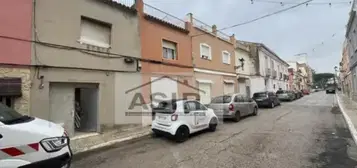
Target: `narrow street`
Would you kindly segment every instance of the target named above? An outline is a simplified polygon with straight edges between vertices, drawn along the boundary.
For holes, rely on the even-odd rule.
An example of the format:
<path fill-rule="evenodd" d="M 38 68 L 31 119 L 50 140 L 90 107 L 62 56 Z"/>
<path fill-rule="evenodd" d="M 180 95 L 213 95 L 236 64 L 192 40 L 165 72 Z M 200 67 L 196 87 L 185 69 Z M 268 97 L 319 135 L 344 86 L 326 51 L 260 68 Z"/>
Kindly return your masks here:
<path fill-rule="evenodd" d="M 238 123 L 226 121 L 220 125 L 214 133 L 207 132 L 198 134 L 192 137 L 187 141 L 180 145 L 165 138 L 151 138 L 123 146 L 119 146 L 93 154 L 73 162 L 73 167 L 78 168 L 92 167 L 101 168 L 135 168 L 140 167 L 153 168 L 160 167 L 164 168 L 175 167 L 189 168 L 194 167 L 200 168 L 207 167 L 211 168 L 215 167 L 264 168 L 304 168 L 308 167 L 345 168 L 354 168 L 357 164 L 357 149 L 349 132 L 340 110 L 332 107 L 334 100 L 334 94 L 327 95 L 323 92 L 317 92 L 295 101 L 283 103 L 282 105 L 273 109 L 260 109 L 258 116 L 245 118 Z"/>

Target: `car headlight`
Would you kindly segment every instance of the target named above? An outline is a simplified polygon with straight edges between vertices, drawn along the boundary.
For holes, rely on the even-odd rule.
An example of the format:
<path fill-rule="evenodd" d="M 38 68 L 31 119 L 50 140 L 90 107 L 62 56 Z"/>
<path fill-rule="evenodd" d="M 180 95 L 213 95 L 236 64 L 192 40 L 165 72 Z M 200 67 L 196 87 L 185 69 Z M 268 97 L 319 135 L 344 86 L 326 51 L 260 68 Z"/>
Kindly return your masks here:
<path fill-rule="evenodd" d="M 53 138 L 49 138 L 43 139 L 40 143 L 42 147 L 43 147 L 46 152 L 55 152 L 60 150 L 64 147 L 68 145 L 69 140 L 68 137 L 55 137 Z"/>

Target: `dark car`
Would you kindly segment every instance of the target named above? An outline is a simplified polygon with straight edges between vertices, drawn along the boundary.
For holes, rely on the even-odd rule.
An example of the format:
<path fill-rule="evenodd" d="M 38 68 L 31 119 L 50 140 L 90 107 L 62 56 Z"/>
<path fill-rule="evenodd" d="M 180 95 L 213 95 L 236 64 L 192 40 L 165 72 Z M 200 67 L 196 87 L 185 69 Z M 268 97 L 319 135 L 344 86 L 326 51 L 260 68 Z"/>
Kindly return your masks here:
<path fill-rule="evenodd" d="M 253 98 L 251 99 L 255 100 L 259 108 L 260 107 L 268 107 L 273 108 L 278 105 L 280 105 L 280 101 L 274 92 L 266 91 L 264 92 L 257 92 L 253 94 Z"/>
<path fill-rule="evenodd" d="M 305 95 L 301 92 L 302 91 L 296 90 L 292 91 L 295 93 L 296 97 L 296 99 L 299 99 Z"/>
<path fill-rule="evenodd" d="M 283 90 L 278 90 L 276 93 L 277 96 L 279 100 L 284 101 L 292 101 L 296 99 L 296 95 L 293 91 Z"/>
<path fill-rule="evenodd" d="M 337 89 L 333 86 L 330 86 L 326 88 L 326 94 L 335 94 L 336 90 Z"/>

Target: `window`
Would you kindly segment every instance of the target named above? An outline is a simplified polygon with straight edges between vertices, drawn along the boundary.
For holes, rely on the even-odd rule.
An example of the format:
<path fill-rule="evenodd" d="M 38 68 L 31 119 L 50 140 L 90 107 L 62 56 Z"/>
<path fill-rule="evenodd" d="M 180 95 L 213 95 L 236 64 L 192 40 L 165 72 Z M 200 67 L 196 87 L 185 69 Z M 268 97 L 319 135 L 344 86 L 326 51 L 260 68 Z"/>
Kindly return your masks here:
<path fill-rule="evenodd" d="M 0 103 L 4 104 L 5 105 L 10 108 L 14 108 L 14 99 L 15 98 L 6 96 L 2 97 L 0 95 Z"/>
<path fill-rule="evenodd" d="M 111 26 L 110 24 L 98 21 L 84 17 L 81 18 L 80 31 L 80 37 L 79 41 L 82 43 L 96 46 L 105 48 L 109 48 L 110 46 L 111 32 Z"/>
<path fill-rule="evenodd" d="M 230 103 L 231 101 L 231 96 L 227 95 L 223 96 L 219 96 L 212 99 L 211 103 Z"/>
<path fill-rule="evenodd" d="M 165 40 L 162 41 L 163 47 L 163 58 L 172 60 L 176 60 L 177 58 L 177 44 L 174 42 L 169 41 Z"/>
<path fill-rule="evenodd" d="M 223 51 L 222 54 L 222 62 L 225 64 L 230 64 L 231 60 L 230 62 L 230 53 L 227 51 Z"/>
<path fill-rule="evenodd" d="M 203 44 L 200 44 L 200 56 L 201 58 L 210 60 L 212 59 L 211 52 L 211 47 L 209 45 L 205 44 L 201 43 Z"/>

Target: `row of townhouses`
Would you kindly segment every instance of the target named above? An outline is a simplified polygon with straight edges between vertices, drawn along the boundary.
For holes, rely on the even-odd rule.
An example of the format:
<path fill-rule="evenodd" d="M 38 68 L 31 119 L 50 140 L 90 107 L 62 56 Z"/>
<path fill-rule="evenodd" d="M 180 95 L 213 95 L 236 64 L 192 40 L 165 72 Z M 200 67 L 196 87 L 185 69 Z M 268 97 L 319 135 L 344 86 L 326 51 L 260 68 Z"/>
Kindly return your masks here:
<path fill-rule="evenodd" d="M 131 123 L 150 124 L 152 118 L 141 116 L 128 117 L 127 112 L 143 111 L 143 107 L 137 104 L 143 103 L 150 104 L 155 97 L 154 93 L 161 93 L 168 98 L 181 98 L 188 93 L 198 94 L 201 103 L 209 103 L 212 97 L 228 93 L 238 92 L 251 97 L 255 91 L 276 91 L 280 89 L 301 89 L 305 87 L 290 81 L 301 77 L 292 77 L 288 70 L 290 65 L 281 58 L 264 44 L 237 40 L 234 35 L 227 35 L 217 29 L 216 25 L 208 25 L 189 14 L 182 20 L 145 3 L 141 0 L 117 2 L 110 0 L 24 0 L 20 1 L 4 0 L 0 8 L 0 19 L 3 23 L 0 29 L 0 46 L 1 50 L 0 63 L 0 101 L 24 114 L 30 115 L 63 124 L 71 137 L 91 132 L 102 132 L 107 128 L 112 128 L 117 125 Z M 296 71 L 303 65 L 293 65 Z"/>
<path fill-rule="evenodd" d="M 351 9 L 349 18 L 346 29 L 345 40 L 343 44 L 342 59 L 340 63 L 339 72 L 339 80 L 342 91 L 352 99 L 357 102 L 357 53 L 356 55 L 357 47 L 357 34 L 356 32 L 357 28 L 356 7 L 355 9 L 356 4 L 353 0 L 353 4 Z"/>

